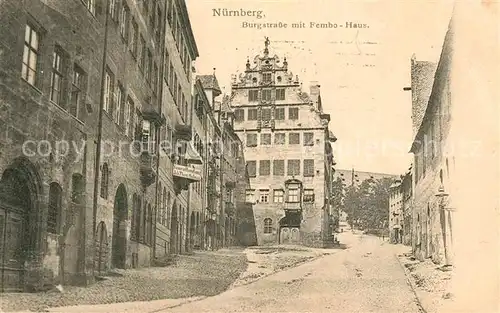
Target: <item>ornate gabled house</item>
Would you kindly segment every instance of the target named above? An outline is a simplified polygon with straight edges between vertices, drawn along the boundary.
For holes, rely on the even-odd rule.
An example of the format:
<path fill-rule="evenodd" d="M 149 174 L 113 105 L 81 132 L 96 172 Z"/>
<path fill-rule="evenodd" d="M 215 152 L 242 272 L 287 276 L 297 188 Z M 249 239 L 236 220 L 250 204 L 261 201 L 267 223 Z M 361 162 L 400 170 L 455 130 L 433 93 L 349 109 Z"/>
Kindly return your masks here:
<path fill-rule="evenodd" d="M 299 78 L 289 71 L 286 58 L 281 61 L 279 57 L 269 53 L 270 40 L 266 39 L 264 52 L 253 59 L 253 65 L 247 60 L 245 72 L 237 76 L 233 75 L 229 103 L 234 113 L 234 128 L 244 145 L 244 153 L 246 161 L 246 171 L 250 178 L 250 185 L 246 191 L 246 202 L 252 204 L 258 245 L 281 243 L 297 243 L 312 246 L 324 246 L 332 238 L 330 200 L 330 184 L 333 161 L 330 142 L 335 141 L 334 136 L 330 139 L 329 123 L 330 115 L 323 113 L 319 86 L 316 82 L 311 85 L 309 94 L 303 92 Z M 240 234 L 246 238 L 250 234 Z"/>

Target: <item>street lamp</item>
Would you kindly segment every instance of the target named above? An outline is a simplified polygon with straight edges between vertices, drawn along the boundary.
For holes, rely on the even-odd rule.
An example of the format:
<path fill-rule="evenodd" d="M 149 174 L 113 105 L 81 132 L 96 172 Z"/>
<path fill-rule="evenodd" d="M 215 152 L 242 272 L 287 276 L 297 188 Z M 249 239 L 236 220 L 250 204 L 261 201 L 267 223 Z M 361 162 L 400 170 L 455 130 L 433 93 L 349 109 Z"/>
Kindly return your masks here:
<path fill-rule="evenodd" d="M 448 239 L 448 234 L 451 235 L 451 213 L 450 213 L 453 209 L 446 207 L 446 200 L 449 195 L 445 190 L 443 185 L 439 186 L 438 191 L 435 195 L 439 200 L 440 215 L 442 231 L 443 240 L 445 257 L 445 267 L 451 266 L 450 249 L 449 244 L 451 243 Z M 450 230 L 448 233 L 447 226 L 447 219 L 450 223 Z"/>

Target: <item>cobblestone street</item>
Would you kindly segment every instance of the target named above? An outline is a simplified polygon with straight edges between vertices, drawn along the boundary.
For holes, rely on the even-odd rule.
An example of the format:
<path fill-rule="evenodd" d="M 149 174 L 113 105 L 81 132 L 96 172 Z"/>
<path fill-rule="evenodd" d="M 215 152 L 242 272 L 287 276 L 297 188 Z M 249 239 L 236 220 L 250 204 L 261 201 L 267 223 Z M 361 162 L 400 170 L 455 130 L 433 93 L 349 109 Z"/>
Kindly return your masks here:
<path fill-rule="evenodd" d="M 183 292 L 187 298 L 123 303 L 118 304 L 88 305 L 53 308 L 50 312 L 71 312 L 75 313 L 92 312 L 135 312 L 139 313 L 160 312 L 325 312 L 361 313 L 368 312 L 400 313 L 402 312 L 415 313 L 421 312 L 414 293 L 408 284 L 402 265 L 397 261 L 397 254 L 401 252 L 401 247 L 391 245 L 377 237 L 359 234 L 343 233 L 340 240 L 348 245 L 345 250 L 301 249 L 294 247 L 280 247 L 267 247 L 251 248 L 244 251 L 250 262 L 246 271 L 242 272 L 226 292 L 221 289 L 229 287 L 229 276 L 225 272 L 236 274 L 236 269 L 216 266 L 206 269 L 206 273 L 217 271 L 218 275 L 225 275 L 225 283 L 206 277 L 199 280 L 193 279 L 193 284 L 181 285 L 180 281 L 174 286 L 170 280 L 166 280 L 170 289 L 180 289 L 169 293 L 180 297 Z M 230 250 L 214 252 L 213 261 L 223 257 L 240 261 L 240 251 Z M 175 266 L 169 275 L 179 277 L 188 274 Z M 280 266 L 271 260 L 280 260 Z M 186 282 L 192 280 L 183 276 Z M 186 291 L 193 287 L 195 291 Z M 152 271 L 153 276 L 158 275 Z"/>
<path fill-rule="evenodd" d="M 340 238 L 341 242 L 345 242 L 350 248 L 288 270 L 269 276 L 249 285 L 236 288 L 217 296 L 179 306 L 167 312 L 331 312 L 354 313 L 376 312 L 391 313 L 419 313 L 420 309 L 416 301 L 415 295 L 408 284 L 404 271 L 397 259 L 395 246 L 372 236 L 343 233 Z"/>

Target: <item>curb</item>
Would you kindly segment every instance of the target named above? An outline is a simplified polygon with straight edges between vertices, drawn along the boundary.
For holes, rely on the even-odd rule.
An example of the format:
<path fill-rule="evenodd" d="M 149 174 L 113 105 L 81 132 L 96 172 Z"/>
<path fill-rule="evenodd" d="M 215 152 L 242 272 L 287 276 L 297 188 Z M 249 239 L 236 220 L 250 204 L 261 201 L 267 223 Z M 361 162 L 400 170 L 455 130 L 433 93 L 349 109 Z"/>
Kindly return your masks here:
<path fill-rule="evenodd" d="M 415 297 L 416 303 L 419 310 L 423 313 L 428 313 L 428 312 L 424 307 L 419 297 L 417 292 L 417 288 L 411 277 L 410 273 L 402 263 L 397 254 L 393 254 L 396 259 L 398 263 L 404 272 L 406 277 L 407 283 L 412 291 Z"/>

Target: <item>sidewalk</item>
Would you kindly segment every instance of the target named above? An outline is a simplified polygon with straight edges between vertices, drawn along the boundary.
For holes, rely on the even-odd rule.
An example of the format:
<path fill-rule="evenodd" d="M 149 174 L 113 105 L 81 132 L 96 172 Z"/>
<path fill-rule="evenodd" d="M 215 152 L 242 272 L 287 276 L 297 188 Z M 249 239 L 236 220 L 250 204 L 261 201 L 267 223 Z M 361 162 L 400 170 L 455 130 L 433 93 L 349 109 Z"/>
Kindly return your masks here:
<path fill-rule="evenodd" d="M 209 296 L 213 296 L 235 287 L 248 284 L 277 272 L 318 258 L 327 254 L 334 253 L 336 249 L 320 249 L 297 246 L 271 246 L 269 247 L 252 247 L 245 249 L 222 249 L 214 252 L 203 251 L 197 252 L 191 256 L 179 256 L 175 265 L 161 268 L 148 268 L 133 270 L 120 270 L 120 277 L 111 277 L 86 288 L 80 287 L 66 287 L 62 293 L 52 292 L 33 294 L 3 294 L 0 305 L 5 311 L 10 312 L 22 310 L 32 310 L 27 312 L 85 313 L 90 312 L 154 312 L 178 306 L 182 304 L 199 300 Z"/>
<path fill-rule="evenodd" d="M 178 256 L 174 264 L 167 267 L 157 267 L 123 270 L 116 270 L 114 275 L 87 287 L 64 286 L 63 292 L 52 291 L 41 293 L 18 293 L 2 294 L 0 300 L 0 312 L 30 311 L 35 312 L 42 312 L 49 308 L 73 306 L 78 305 L 78 309 L 68 308 L 73 312 L 93 312 L 99 310 L 101 306 L 84 309 L 88 305 L 122 303 L 118 305 L 111 305 L 108 310 L 94 312 L 121 312 L 131 305 L 124 302 L 149 301 L 156 307 L 163 307 L 171 305 L 178 305 L 179 299 L 183 301 L 193 301 L 189 298 L 216 295 L 226 290 L 247 268 L 247 261 L 243 249 L 239 249 L 223 249 L 212 252 L 201 251 L 191 255 Z M 59 308 L 63 311 L 51 311 L 54 312 L 70 312 L 63 308 Z M 159 300 L 161 299 L 174 299 L 172 300 Z"/>
<path fill-rule="evenodd" d="M 443 308 L 449 306 L 450 301 L 450 294 L 447 292 L 452 273 L 449 271 L 442 270 L 440 265 L 436 265 L 432 261 L 428 259 L 422 262 L 415 260 L 411 257 L 411 247 L 400 245 L 394 245 L 397 257 L 407 276 L 409 284 L 415 293 L 418 302 L 424 313 L 435 313 L 444 312 Z"/>

